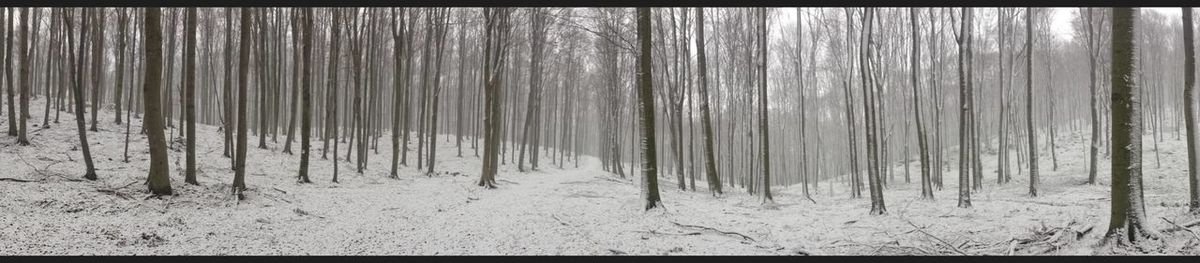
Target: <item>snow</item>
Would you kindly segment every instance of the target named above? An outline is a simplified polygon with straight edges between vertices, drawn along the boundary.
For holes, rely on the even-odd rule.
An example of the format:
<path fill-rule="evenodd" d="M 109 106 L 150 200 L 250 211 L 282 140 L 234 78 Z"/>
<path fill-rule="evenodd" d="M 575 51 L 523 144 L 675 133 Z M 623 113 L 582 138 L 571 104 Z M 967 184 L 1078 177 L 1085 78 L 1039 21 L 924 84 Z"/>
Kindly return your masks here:
<path fill-rule="evenodd" d="M 266 149 L 249 148 L 246 200 L 238 201 L 230 194 L 232 177 L 228 159 L 222 156 L 222 134 L 212 126 L 197 125 L 198 186 L 183 184 L 181 143 L 170 150 L 173 197 L 150 198 L 143 183 L 149 163 L 145 137 L 136 133 L 141 121 L 135 117 L 130 147 L 130 163 L 121 162 L 125 126 L 113 124 L 111 111 L 101 112 L 100 132 L 88 133 L 100 180 L 79 181 L 84 169 L 72 114 L 63 111 L 60 123 L 30 129 L 31 146 L 17 146 L 10 136 L 0 141 L 0 176 L 41 182 L 0 181 L 0 254 L 141 255 L 242 255 L 249 254 L 354 255 L 367 254 L 471 255 L 754 254 L 959 254 L 1007 254 L 1011 240 L 1027 238 L 1040 226 L 1095 227 L 1079 240 L 1066 242 L 1051 254 L 1133 253 L 1128 251 L 1101 251 L 1094 246 L 1108 227 L 1108 160 L 1100 162 L 1100 185 L 1082 185 L 1086 178 L 1086 133 L 1064 133 L 1059 137 L 1059 171 L 1051 171 L 1048 153 L 1042 152 L 1042 197 L 1027 198 L 1027 175 L 1014 173 L 1012 183 L 996 186 L 993 154 L 983 156 L 986 180 L 982 191 L 972 193 L 973 209 L 956 208 L 957 170 L 945 171 L 945 189 L 935 192 L 936 201 L 919 201 L 918 167 L 913 166 L 914 184 L 903 184 L 901 167 L 896 165 L 898 179 L 885 190 L 888 214 L 868 217 L 869 199 L 849 199 L 845 184 L 822 182 L 814 204 L 800 197 L 799 186 L 774 187 L 776 206 L 764 207 L 759 199 L 731 186 L 723 197 L 712 197 L 701 182 L 695 193 L 677 190 L 670 175 L 659 180 L 665 208 L 643 213 L 637 181 L 602 172 L 596 159 L 584 156 L 576 169 L 570 162 L 561 170 L 546 157 L 540 170 L 522 174 L 510 163 L 500 167 L 497 190 L 477 187 L 480 160 L 465 142 L 464 157 L 456 157 L 452 136 L 439 137 L 437 171 L 444 172 L 428 177 L 414 166 L 401 168 L 399 179 L 387 179 L 391 158 L 389 137 L 384 137 L 364 174 L 355 174 L 350 163 L 341 163 L 340 183 L 332 184 L 332 162 L 320 159 L 320 141 L 315 142 L 310 176 L 314 184 L 296 184 L 297 155 L 281 154 L 282 140 Z M 1158 217 L 1190 223 L 1186 210 L 1186 149 L 1183 142 L 1168 135 L 1162 146 L 1162 169 L 1155 166 L 1152 140 L 1144 145 L 1147 211 L 1156 230 L 1170 226 Z M 1165 248 L 1141 254 L 1199 254 L 1186 232 L 1180 231 L 1165 236 Z M 1041 247 L 1015 246 L 1015 254 L 1041 253 Z M 33 100 L 31 114 L 41 112 L 42 100 Z M 30 124 L 41 124 L 41 114 L 35 114 Z M 951 151 L 946 162 L 956 163 Z"/>

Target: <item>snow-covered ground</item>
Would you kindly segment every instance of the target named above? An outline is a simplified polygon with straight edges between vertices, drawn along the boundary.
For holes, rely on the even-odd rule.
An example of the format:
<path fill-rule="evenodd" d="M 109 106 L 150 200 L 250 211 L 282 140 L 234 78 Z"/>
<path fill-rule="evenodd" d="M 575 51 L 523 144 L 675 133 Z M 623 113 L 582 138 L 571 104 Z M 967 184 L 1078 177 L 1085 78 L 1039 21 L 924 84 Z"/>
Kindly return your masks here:
<path fill-rule="evenodd" d="M 128 164 L 122 161 L 124 126 L 113 124 L 111 111 L 103 111 L 99 131 L 88 133 L 100 180 L 80 181 L 84 168 L 72 113 L 63 112 L 59 123 L 30 129 L 31 146 L 17 146 L 13 137 L 0 138 L 0 178 L 15 178 L 34 182 L 0 181 L 0 254 L 300 254 L 329 255 L 386 254 L 573 254 L 596 255 L 625 254 L 1078 254 L 1113 253 L 1093 247 L 1108 227 L 1108 160 L 1100 162 L 1100 185 L 1086 185 L 1086 153 L 1083 134 L 1064 134 L 1059 138 L 1059 170 L 1050 172 L 1050 156 L 1042 156 L 1042 197 L 1026 197 L 1027 174 L 1014 174 L 1011 184 L 996 185 L 993 155 L 984 155 L 985 189 L 973 194 L 974 209 L 956 208 L 957 170 L 945 171 L 945 189 L 936 192 L 936 201 L 919 201 L 919 183 L 903 184 L 902 171 L 885 192 L 888 215 L 868 217 L 869 199 L 849 199 L 844 183 L 823 181 L 813 203 L 801 198 L 798 186 L 774 188 L 777 207 L 761 207 L 759 199 L 727 186 L 727 195 L 713 198 L 700 184 L 696 192 L 679 191 L 665 176 L 660 184 L 665 210 L 642 212 L 636 180 L 602 172 L 597 161 L 589 157 L 560 169 L 546 157 L 539 172 L 519 173 L 512 164 L 500 166 L 499 189 L 486 190 L 476 186 L 480 161 L 466 143 L 463 158 L 456 157 L 452 136 L 439 137 L 437 171 L 445 172 L 428 177 L 411 162 L 397 179 L 387 179 L 391 142 L 384 138 L 363 174 L 354 172 L 350 163 L 342 162 L 338 184 L 331 183 L 332 161 L 320 159 L 320 141 L 314 143 L 310 185 L 295 183 L 298 155 L 281 154 L 283 135 L 266 149 L 249 148 L 246 200 L 238 202 L 230 193 L 232 177 L 229 159 L 222 157 L 221 134 L 211 126 L 197 125 L 199 186 L 183 184 L 181 146 L 170 152 L 174 196 L 150 199 L 143 184 L 149 160 L 145 137 L 136 133 L 141 121 L 135 117 Z M 1168 135 L 1160 145 L 1162 168 L 1156 167 L 1152 141 L 1146 139 L 1146 207 L 1157 230 L 1170 227 L 1160 216 L 1181 223 L 1196 220 L 1186 215 L 1186 151 L 1183 142 Z M 1162 248 L 1116 253 L 1198 254 L 1196 242 L 1186 231 L 1165 234 Z M 33 100 L 31 125 L 41 123 L 42 100 Z M 251 136 L 249 142 L 256 147 L 258 138 Z"/>

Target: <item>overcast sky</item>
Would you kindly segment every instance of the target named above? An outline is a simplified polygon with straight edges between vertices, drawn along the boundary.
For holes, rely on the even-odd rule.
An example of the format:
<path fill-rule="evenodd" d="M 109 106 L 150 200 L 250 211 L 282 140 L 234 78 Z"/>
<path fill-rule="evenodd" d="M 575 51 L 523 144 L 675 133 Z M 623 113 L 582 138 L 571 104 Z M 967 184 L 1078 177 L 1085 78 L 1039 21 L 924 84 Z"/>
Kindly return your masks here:
<path fill-rule="evenodd" d="M 1071 21 L 1077 9 L 1076 7 L 1060 7 L 1058 8 L 1053 8 L 1053 16 L 1051 28 L 1059 38 L 1066 39 L 1071 39 L 1072 35 Z M 779 14 L 779 21 L 785 24 L 793 24 L 795 20 L 795 8 L 783 8 Z M 1177 7 L 1170 7 L 1168 8 L 1160 7 L 1154 8 L 1143 8 L 1151 11 L 1163 13 L 1173 17 L 1177 17 L 1181 16 L 1181 9 Z M 775 28 L 771 34 L 773 38 L 782 37 Z"/>

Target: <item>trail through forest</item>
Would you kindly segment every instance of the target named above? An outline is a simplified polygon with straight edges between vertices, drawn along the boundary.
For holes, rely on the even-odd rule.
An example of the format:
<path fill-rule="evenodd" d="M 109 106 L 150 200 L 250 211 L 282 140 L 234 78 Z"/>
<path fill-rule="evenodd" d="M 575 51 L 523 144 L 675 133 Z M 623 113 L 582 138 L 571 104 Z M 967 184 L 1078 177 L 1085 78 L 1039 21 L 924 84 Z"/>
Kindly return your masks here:
<path fill-rule="evenodd" d="M 1064 141 L 1059 171 L 1045 173 L 1042 198 L 1024 197 L 1023 176 L 999 188 L 990 180 L 986 189 L 975 194 L 976 206 L 970 209 L 955 208 L 952 183 L 936 193 L 936 201 L 919 201 L 919 185 L 894 181 L 886 193 L 894 208 L 886 216 L 865 216 L 870 200 L 849 198 L 844 183 L 821 182 L 814 203 L 804 200 L 797 185 L 779 189 L 776 206 L 762 207 L 758 199 L 736 190 L 716 199 L 701 188 L 694 192 L 664 190 L 664 210 L 641 212 L 636 181 L 601 171 L 595 158 L 581 158 L 579 169 L 569 162 L 560 170 L 553 163 L 533 172 L 519 173 L 511 163 L 500 167 L 497 190 L 477 188 L 479 159 L 466 150 L 460 159 L 450 150 L 439 151 L 438 174 L 428 176 L 412 167 L 404 167 L 398 179 L 387 179 L 388 148 L 384 146 L 363 175 L 343 169 L 339 184 L 330 183 L 331 161 L 314 159 L 313 184 L 295 184 L 295 158 L 279 152 L 274 142 L 269 149 L 250 149 L 247 200 L 237 201 L 230 193 L 228 159 L 221 156 L 221 133 L 213 126 L 197 125 L 200 162 L 199 186 L 183 184 L 179 142 L 172 143 L 172 180 L 178 192 L 173 196 L 150 198 L 143 188 L 148 158 L 144 136 L 132 129 L 129 163 L 121 163 L 125 128 L 102 116 L 100 132 L 92 134 L 100 179 L 94 182 L 81 180 L 78 145 L 71 115 L 64 114 L 60 124 L 33 128 L 29 136 L 36 147 L 20 147 L 9 141 L 0 143 L 0 166 L 5 168 L 0 193 L 0 254 L 311 254 L 315 255 L 400 254 L 794 254 L 1092 254 L 1105 225 L 1108 209 L 1107 174 L 1099 185 L 1080 185 L 1086 180 L 1082 137 L 1079 133 Z M 1160 215 L 1182 225 L 1195 218 L 1176 218 L 1186 207 L 1177 201 L 1186 193 L 1186 185 L 1169 184 L 1165 177 L 1183 175 L 1183 142 L 1167 138 L 1162 145 L 1163 168 L 1148 167 L 1147 209 L 1160 229 L 1171 227 Z M 1165 235 L 1166 249 L 1142 253 L 1197 254 L 1195 243 L 1184 230 Z M 442 136 L 439 147 L 453 149 L 453 142 Z M 40 111 L 40 99 L 30 104 Z"/>

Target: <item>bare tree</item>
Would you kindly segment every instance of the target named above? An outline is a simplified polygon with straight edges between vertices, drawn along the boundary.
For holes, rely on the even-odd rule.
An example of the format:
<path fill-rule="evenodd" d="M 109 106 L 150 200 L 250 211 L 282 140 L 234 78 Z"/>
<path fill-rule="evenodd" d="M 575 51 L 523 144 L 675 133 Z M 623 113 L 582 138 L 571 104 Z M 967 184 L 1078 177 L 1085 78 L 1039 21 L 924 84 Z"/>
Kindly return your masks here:
<path fill-rule="evenodd" d="M 971 133 L 972 98 L 969 80 L 971 44 L 972 40 L 972 10 L 968 8 L 962 8 L 961 23 L 959 27 L 960 33 L 956 33 L 956 41 L 959 47 L 958 62 L 958 69 L 960 92 L 959 100 L 962 105 L 960 109 L 959 146 L 959 184 L 958 207 L 965 208 L 971 208 L 970 192 L 971 170 L 969 166 L 972 162 L 971 145 Z"/>
<path fill-rule="evenodd" d="M 700 103 L 702 118 L 704 141 L 705 172 L 710 192 L 715 196 L 723 195 L 720 180 L 716 165 L 713 141 L 714 134 L 713 134 L 709 100 L 707 72 L 708 68 L 706 61 L 705 44 L 704 9 L 701 7 L 697 7 L 696 35 L 698 36 L 696 42 L 699 79 Z"/>
<path fill-rule="evenodd" d="M 145 106 L 145 115 L 143 119 L 149 144 L 151 159 L 148 175 L 148 187 L 150 192 L 155 195 L 172 195 L 172 190 L 170 185 L 166 138 L 164 134 L 164 120 L 162 116 L 160 86 L 161 82 L 162 44 L 161 13 L 159 8 L 145 8 L 143 32 L 144 37 L 145 68 L 143 91 L 143 102 Z M 82 102 L 80 89 L 76 88 L 76 99 Z M 84 125 L 80 116 L 77 121 L 82 131 Z M 82 112 L 82 105 L 77 103 L 77 113 Z"/>
<path fill-rule="evenodd" d="M 1200 181 L 1200 165 L 1198 165 L 1196 159 L 1198 155 L 1196 141 L 1196 123 L 1195 82 L 1195 55 L 1193 21 L 1193 9 L 1185 6 L 1182 10 L 1182 17 L 1184 44 L 1184 92 L 1183 97 L 1185 102 L 1184 105 L 1185 127 L 1187 135 L 1186 140 L 1188 155 L 1188 163 L 1189 195 L 1189 211 L 1193 213 L 1200 213 L 1200 190 L 1198 190 L 1198 181 Z"/>
<path fill-rule="evenodd" d="M 912 97 L 913 101 L 912 104 L 917 133 L 918 140 L 921 171 L 921 198 L 930 200 L 934 199 L 931 181 L 930 160 L 928 152 L 926 133 L 922 120 L 920 97 L 918 76 L 920 75 L 920 32 L 918 26 L 919 22 L 916 8 L 909 8 L 912 39 L 912 52 L 910 55 L 911 67 Z"/>
<path fill-rule="evenodd" d="M 196 83 L 195 70 L 196 60 L 195 56 L 196 42 L 196 9 L 193 7 L 187 9 L 185 18 L 187 43 L 184 52 L 184 75 L 183 96 L 185 100 L 183 117 L 186 121 L 185 129 L 186 149 L 185 178 L 186 183 L 195 185 L 199 185 L 196 178 L 196 152 L 195 129 L 196 118 L 195 107 L 195 89 Z"/>
<path fill-rule="evenodd" d="M 484 145 L 483 167 L 478 185 L 490 189 L 495 188 L 495 175 L 497 171 L 497 158 L 499 158 L 500 128 L 499 122 L 501 105 L 500 98 L 501 83 L 500 78 L 503 74 L 506 55 L 509 47 L 508 38 L 510 29 L 508 24 L 512 10 L 505 8 L 484 8 L 484 26 L 485 34 L 483 79 L 485 92 Z"/>
<path fill-rule="evenodd" d="M 657 184 L 657 157 L 655 139 L 655 126 L 653 88 L 652 80 L 651 51 L 652 46 L 651 39 L 651 31 L 650 8 L 637 8 L 637 40 L 639 49 L 637 81 L 638 85 L 637 95 L 639 103 L 639 112 L 642 140 L 641 138 L 642 174 L 641 194 L 645 204 L 645 211 L 662 206 Z"/>
<path fill-rule="evenodd" d="M 303 59 L 301 63 L 303 74 L 301 78 L 301 102 L 302 106 L 301 121 L 301 154 L 300 167 L 298 173 L 298 182 L 303 183 L 311 183 L 308 175 L 308 171 L 311 143 L 312 117 L 311 81 L 313 73 L 313 68 L 311 64 L 313 41 L 313 21 L 312 8 L 304 8 L 304 13 L 300 19 L 303 23 Z"/>
<path fill-rule="evenodd" d="M 1034 40 L 1032 26 L 1032 9 L 1027 7 L 1025 11 L 1026 13 L 1026 43 L 1025 50 L 1030 53 L 1026 57 L 1026 120 L 1029 157 L 1029 174 L 1030 178 L 1029 195 L 1034 197 L 1038 196 L 1037 186 L 1039 183 L 1036 138 L 1033 113 L 1033 74 L 1032 69 L 1033 51 L 1032 44 Z"/>
<path fill-rule="evenodd" d="M 1149 216 L 1146 214 L 1143 193 L 1141 154 L 1142 128 L 1141 99 L 1140 88 L 1132 82 L 1134 65 L 1133 56 L 1136 49 L 1133 36 L 1135 30 L 1134 23 L 1137 13 L 1133 8 L 1113 8 L 1111 26 L 1112 66 L 1111 64 L 1112 104 L 1112 159 L 1111 210 L 1109 227 L 1103 242 L 1107 244 L 1126 244 L 1159 237 L 1159 233 L 1148 225 Z"/>
<path fill-rule="evenodd" d="M 239 26 L 240 26 L 238 70 L 237 113 L 237 132 L 235 160 L 235 174 L 232 186 L 232 190 L 239 200 L 245 199 L 242 193 L 246 188 L 245 181 L 245 172 L 246 156 L 248 148 L 247 139 L 247 133 L 249 124 L 247 118 L 247 109 L 248 66 L 250 46 L 250 32 L 251 10 L 244 8 L 240 8 L 241 15 Z"/>

